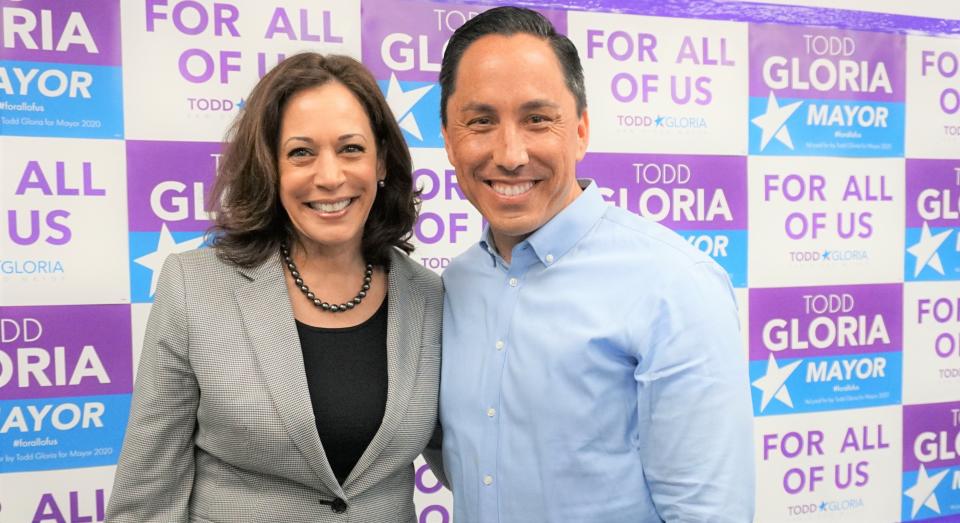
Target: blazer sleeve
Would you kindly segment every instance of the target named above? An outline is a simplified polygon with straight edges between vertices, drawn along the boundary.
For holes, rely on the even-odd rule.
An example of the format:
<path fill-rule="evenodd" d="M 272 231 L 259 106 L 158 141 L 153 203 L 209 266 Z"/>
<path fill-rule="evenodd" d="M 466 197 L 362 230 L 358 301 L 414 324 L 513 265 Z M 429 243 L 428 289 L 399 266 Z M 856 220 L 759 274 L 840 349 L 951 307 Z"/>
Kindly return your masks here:
<path fill-rule="evenodd" d="M 164 262 L 148 322 L 132 399 L 131 412 L 106 515 L 107 521 L 137 523 L 185 521 L 189 520 L 189 503 L 194 477 L 194 438 L 199 397 L 199 387 L 189 361 L 189 341 L 183 269 L 177 255 L 172 255 Z"/>
<path fill-rule="evenodd" d="M 443 465 L 442 452 L 442 444 L 443 436 L 442 427 L 438 421 L 430 441 L 422 454 L 426 462 L 440 483 L 449 490 L 451 489 L 450 483 L 446 476 Z"/>

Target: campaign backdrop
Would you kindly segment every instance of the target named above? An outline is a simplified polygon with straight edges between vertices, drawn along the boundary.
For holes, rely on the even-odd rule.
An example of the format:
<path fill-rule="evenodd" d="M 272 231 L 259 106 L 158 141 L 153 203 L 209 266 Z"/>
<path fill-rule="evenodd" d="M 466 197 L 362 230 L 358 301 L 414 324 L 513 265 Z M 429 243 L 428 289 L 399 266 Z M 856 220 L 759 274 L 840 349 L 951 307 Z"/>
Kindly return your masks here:
<path fill-rule="evenodd" d="M 557 0 L 518 2 L 540 10 L 578 47 L 586 78 L 592 141 L 577 174 L 595 181 L 608 203 L 663 223 L 727 270 L 739 301 L 743 350 L 753 397 L 757 522 L 960 520 L 960 21 L 861 11 L 707 0 L 686 2 Z M 411 148 L 415 180 L 424 201 L 414 232 L 415 260 L 438 273 L 480 237 L 485 222 L 465 198 L 443 148 L 437 78 L 444 48 L 454 30 L 496 2 L 462 4 L 427 0 L 0 0 L 0 522 L 103 522 L 129 413 L 132 386 L 160 267 L 169 254 L 203 247 L 211 218 L 209 197 L 228 129 L 257 80 L 284 57 L 305 50 L 356 56 L 373 72 Z M 452 522 L 451 496 L 418 459 L 415 495 L 420 523 Z"/>

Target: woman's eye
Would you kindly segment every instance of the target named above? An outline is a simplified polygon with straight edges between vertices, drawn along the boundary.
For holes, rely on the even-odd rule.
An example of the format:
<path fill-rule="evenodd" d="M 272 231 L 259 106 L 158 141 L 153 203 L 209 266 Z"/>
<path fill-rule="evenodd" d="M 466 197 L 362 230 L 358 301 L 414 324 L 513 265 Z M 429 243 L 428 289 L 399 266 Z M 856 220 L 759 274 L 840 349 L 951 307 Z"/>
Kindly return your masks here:
<path fill-rule="evenodd" d="M 362 145 L 358 144 L 348 144 L 342 147 L 341 152 L 348 153 L 363 153 L 366 149 Z"/>
<path fill-rule="evenodd" d="M 310 155 L 311 151 L 306 148 L 301 147 L 290 150 L 287 156 L 292 158 L 296 157 L 302 157 Z"/>

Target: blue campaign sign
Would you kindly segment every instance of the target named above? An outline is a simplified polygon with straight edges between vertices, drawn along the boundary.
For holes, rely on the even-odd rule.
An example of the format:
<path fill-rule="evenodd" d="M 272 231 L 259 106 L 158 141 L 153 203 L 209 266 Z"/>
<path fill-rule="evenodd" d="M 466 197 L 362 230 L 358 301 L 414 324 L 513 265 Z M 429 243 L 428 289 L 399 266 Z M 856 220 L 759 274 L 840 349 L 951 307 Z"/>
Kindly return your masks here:
<path fill-rule="evenodd" d="M 131 394 L 108 395 L 0 401 L 0 473 L 46 470 L 100 466 L 116 464 L 120 451 L 129 415 Z"/>
<path fill-rule="evenodd" d="M 904 260 L 904 275 L 905 281 L 937 281 L 960 280 L 960 236 L 952 227 L 930 227 L 925 224 L 922 228 L 910 227 L 906 229 Z"/>
<path fill-rule="evenodd" d="M 899 102 L 886 102 L 789 98 L 778 99 L 772 91 L 768 97 L 749 97 L 749 155 L 799 156 L 888 157 L 902 157 L 904 153 L 903 131 L 905 119 L 905 105 Z"/>
<path fill-rule="evenodd" d="M 402 130 L 409 147 L 422 148 L 442 148 L 444 144 L 442 135 L 439 109 L 440 105 L 440 85 L 432 82 L 400 81 L 393 77 L 389 80 L 378 81 L 379 86 L 384 93 L 398 123 Z"/>
<path fill-rule="evenodd" d="M 124 133 L 121 67 L 14 61 L 0 61 L 0 93 L 4 94 L 0 106 L 0 135 L 84 138 L 123 139 Z"/>
<path fill-rule="evenodd" d="M 783 359 L 777 359 L 771 354 L 767 360 L 754 360 L 749 363 L 749 369 L 755 416 L 761 416 L 862 408 L 900 404 L 902 392 L 902 352 L 878 352 L 853 355 Z"/>

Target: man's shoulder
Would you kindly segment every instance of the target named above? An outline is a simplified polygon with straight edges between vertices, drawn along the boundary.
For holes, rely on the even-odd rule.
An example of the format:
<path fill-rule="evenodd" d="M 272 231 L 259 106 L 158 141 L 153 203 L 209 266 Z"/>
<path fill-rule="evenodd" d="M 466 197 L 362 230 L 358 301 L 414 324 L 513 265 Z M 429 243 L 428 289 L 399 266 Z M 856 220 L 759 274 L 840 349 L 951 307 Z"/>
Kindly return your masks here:
<path fill-rule="evenodd" d="M 728 274 L 713 258 L 697 249 L 678 233 L 656 222 L 618 208 L 611 208 L 605 215 L 601 224 L 606 237 L 601 248 L 623 249 L 618 256 L 609 256 L 610 264 L 603 268 L 606 275 L 614 274 L 624 287 L 635 285 L 637 289 L 643 289 L 643 295 L 673 303 L 687 310 L 699 310 L 704 314 L 712 314 L 711 309 L 720 310 L 728 304 L 734 309 L 733 289 Z"/>
<path fill-rule="evenodd" d="M 599 232 L 610 236 L 618 247 L 625 250 L 635 250 L 646 258 L 656 260 L 667 269 L 676 269 L 703 264 L 716 264 L 713 259 L 690 244 L 686 239 L 676 232 L 654 221 L 618 207 L 611 206 L 603 215 Z"/>

